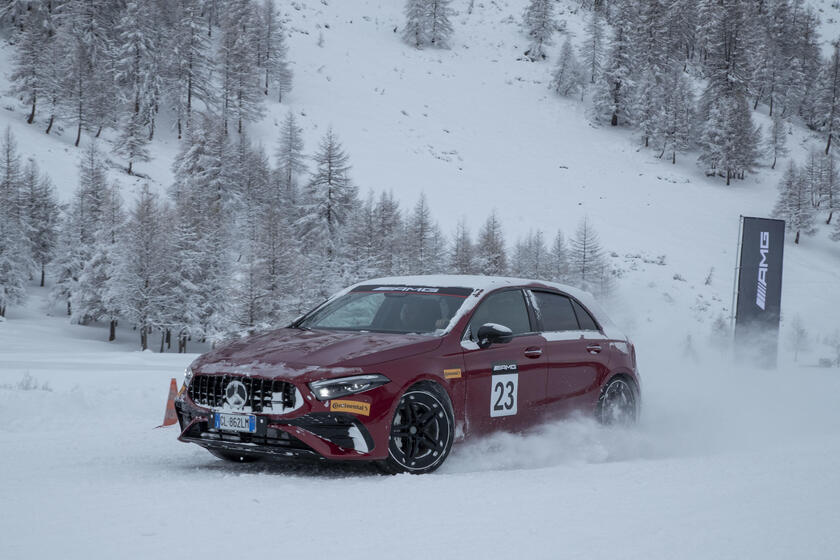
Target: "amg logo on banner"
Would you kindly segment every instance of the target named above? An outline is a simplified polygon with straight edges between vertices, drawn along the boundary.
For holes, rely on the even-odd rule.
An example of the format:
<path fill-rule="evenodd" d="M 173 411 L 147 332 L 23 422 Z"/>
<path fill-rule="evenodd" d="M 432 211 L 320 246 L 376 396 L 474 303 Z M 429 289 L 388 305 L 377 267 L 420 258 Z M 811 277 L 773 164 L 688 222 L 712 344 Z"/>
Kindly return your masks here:
<path fill-rule="evenodd" d="M 758 273 L 758 279 L 756 297 L 756 304 L 760 309 L 765 310 L 767 291 L 767 281 L 768 263 L 767 258 L 769 251 L 769 244 L 770 237 L 769 232 L 760 232 L 760 243 L 759 252 L 761 256 L 761 260 L 759 264 Z"/>

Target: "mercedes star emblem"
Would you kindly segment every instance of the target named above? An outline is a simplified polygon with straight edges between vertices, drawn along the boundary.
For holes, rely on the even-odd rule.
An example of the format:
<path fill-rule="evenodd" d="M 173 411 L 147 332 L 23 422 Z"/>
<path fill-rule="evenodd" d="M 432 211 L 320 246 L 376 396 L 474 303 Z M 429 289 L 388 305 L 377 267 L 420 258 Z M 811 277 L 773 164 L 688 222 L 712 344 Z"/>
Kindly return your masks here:
<path fill-rule="evenodd" d="M 234 380 L 228 383 L 225 390 L 225 401 L 231 408 L 239 410 L 243 409 L 247 401 L 247 390 L 245 386 L 242 382 Z"/>

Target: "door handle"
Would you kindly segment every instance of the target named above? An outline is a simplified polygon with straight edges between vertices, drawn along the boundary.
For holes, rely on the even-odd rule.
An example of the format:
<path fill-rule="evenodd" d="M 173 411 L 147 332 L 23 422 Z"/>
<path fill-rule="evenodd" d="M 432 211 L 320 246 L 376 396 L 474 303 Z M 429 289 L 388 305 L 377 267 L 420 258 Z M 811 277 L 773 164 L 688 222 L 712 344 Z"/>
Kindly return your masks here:
<path fill-rule="evenodd" d="M 530 347 L 524 350 L 524 354 L 526 357 L 535 359 L 540 357 L 542 354 L 541 348 L 537 347 Z"/>
<path fill-rule="evenodd" d="M 596 344 L 594 344 L 587 346 L 586 349 L 589 353 L 593 354 L 597 354 L 601 352 L 602 349 L 600 345 Z"/>

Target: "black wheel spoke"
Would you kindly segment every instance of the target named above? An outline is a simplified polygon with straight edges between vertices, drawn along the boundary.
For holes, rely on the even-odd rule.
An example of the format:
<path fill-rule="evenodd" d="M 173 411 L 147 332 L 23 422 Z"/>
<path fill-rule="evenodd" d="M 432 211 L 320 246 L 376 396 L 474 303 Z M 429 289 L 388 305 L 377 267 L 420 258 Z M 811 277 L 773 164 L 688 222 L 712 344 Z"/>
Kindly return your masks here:
<path fill-rule="evenodd" d="M 422 437 L 422 440 L 424 443 L 430 450 L 439 452 L 443 450 L 442 449 L 439 443 L 434 439 L 428 435 L 424 433 Z"/>
<path fill-rule="evenodd" d="M 418 428 L 424 429 L 434 420 L 436 416 L 437 410 L 433 408 L 428 410 L 418 419 L 417 424 Z"/>

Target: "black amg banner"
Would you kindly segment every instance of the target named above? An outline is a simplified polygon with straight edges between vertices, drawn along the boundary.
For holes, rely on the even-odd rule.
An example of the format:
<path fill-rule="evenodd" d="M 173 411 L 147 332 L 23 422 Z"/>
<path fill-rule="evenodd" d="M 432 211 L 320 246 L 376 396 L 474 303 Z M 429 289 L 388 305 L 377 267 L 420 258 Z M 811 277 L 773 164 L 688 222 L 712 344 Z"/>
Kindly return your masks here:
<path fill-rule="evenodd" d="M 785 222 L 781 220 L 747 217 L 742 217 L 740 256 L 737 280 L 737 293 L 735 334 L 736 348 L 742 356 L 756 357 L 759 365 L 774 367 L 776 363 L 781 301 Z"/>

